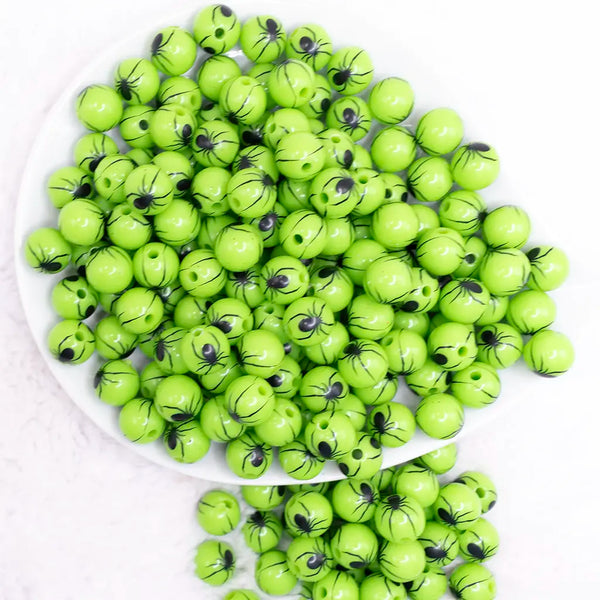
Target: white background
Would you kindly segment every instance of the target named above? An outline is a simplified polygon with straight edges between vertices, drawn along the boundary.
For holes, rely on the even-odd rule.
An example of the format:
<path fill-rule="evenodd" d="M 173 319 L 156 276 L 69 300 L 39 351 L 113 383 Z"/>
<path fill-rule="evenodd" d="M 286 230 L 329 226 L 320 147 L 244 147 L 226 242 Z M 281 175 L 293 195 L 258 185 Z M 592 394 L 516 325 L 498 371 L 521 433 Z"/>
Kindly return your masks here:
<path fill-rule="evenodd" d="M 600 402 L 596 341 L 600 338 L 598 254 L 598 167 L 597 20 L 589 2 L 405 2 L 320 0 L 322 8 L 340 7 L 340 22 L 352 17 L 370 28 L 379 27 L 393 52 L 395 38 L 412 40 L 415 54 L 425 47 L 424 63 L 444 91 L 444 102 L 466 115 L 478 115 L 469 132 L 495 145 L 518 197 L 505 199 L 525 206 L 534 221 L 533 241 L 560 244 L 572 257 L 573 275 L 563 290 L 555 294 L 560 314 L 556 327 L 572 336 L 579 357 L 575 369 L 557 381 L 539 380 L 535 397 L 522 398 L 517 407 L 461 443 L 458 470 L 477 468 L 490 473 L 500 488 L 500 501 L 491 516 L 503 539 L 500 554 L 489 564 L 497 577 L 500 600 L 596 599 L 600 576 L 596 548 L 600 529 L 597 514 Z M 222 592 L 209 590 L 191 576 L 193 549 L 203 536 L 193 519 L 195 502 L 207 485 L 148 463 L 108 438 L 73 405 L 49 374 L 28 333 L 17 295 L 12 262 L 12 220 L 21 171 L 38 126 L 65 84 L 101 52 L 134 30 L 153 30 L 187 7 L 192 15 L 201 3 L 179 2 L 173 12 L 161 0 L 82 2 L 15 2 L 4 7 L 0 27 L 0 152 L 0 194 L 4 216 L 0 220 L 0 315 L 0 403 L 5 422 L 0 439 L 0 600 L 130 600 L 168 597 L 218 599 Z M 306 20 L 319 22 L 319 13 L 307 8 Z M 251 565 L 247 560 L 236 583 L 241 584 Z M 402 76 L 402 56 L 398 56 L 398 75 Z"/>

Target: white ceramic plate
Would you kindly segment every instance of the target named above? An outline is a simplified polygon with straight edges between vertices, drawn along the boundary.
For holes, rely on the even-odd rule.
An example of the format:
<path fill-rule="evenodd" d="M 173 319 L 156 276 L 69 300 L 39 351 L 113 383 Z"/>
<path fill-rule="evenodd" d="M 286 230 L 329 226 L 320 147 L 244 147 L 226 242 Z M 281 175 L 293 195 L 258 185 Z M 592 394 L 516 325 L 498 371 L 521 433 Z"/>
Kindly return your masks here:
<path fill-rule="evenodd" d="M 172 460 L 164 451 L 161 440 L 149 445 L 136 445 L 125 439 L 118 428 L 118 410 L 101 402 L 95 395 L 92 386 L 93 375 L 101 362 L 96 356 L 83 365 L 75 367 L 62 364 L 53 359 L 46 347 L 46 335 L 57 319 L 50 306 L 50 292 L 58 277 L 39 274 L 28 267 L 23 257 L 23 245 L 28 234 L 41 226 L 57 226 L 57 211 L 46 197 L 45 184 L 48 176 L 58 167 L 72 163 L 72 149 L 76 140 L 86 132 L 75 118 L 74 101 L 79 91 L 89 83 L 112 82 L 112 73 L 119 61 L 130 56 L 147 56 L 151 40 L 158 29 L 173 24 L 191 27 L 193 13 L 157 22 L 154 28 L 114 46 L 67 85 L 40 130 L 26 167 L 18 200 L 15 234 L 16 268 L 20 293 L 28 322 L 41 353 L 55 377 L 77 405 L 103 430 L 130 449 L 154 462 L 194 477 L 226 483 L 249 484 L 254 481 L 241 479 L 232 474 L 225 461 L 223 444 L 213 444 L 206 457 L 193 465 L 182 465 Z M 412 83 L 417 99 L 415 110 L 406 124 L 413 127 L 421 115 L 432 108 L 445 105 L 453 91 L 440 88 L 427 61 L 435 65 L 435 56 L 428 56 L 427 48 L 409 28 L 404 29 L 400 40 L 396 34 L 398 25 L 384 22 L 366 24 L 358 16 L 344 15 L 341 5 L 268 1 L 252 2 L 241 0 L 230 4 L 242 19 L 255 14 L 274 14 L 280 18 L 288 31 L 303 23 L 317 22 L 326 28 L 333 38 L 334 49 L 348 45 L 361 45 L 370 53 L 376 68 L 375 81 L 389 75 L 401 76 Z M 467 409 L 465 426 L 455 441 L 496 416 L 510 405 L 532 393 L 538 380 L 521 365 L 502 373 L 503 394 L 494 405 L 480 411 Z M 407 461 L 449 443 L 431 439 L 418 431 L 414 438 L 402 448 L 384 450 L 383 468 Z M 491 207 L 512 196 L 504 174 L 484 195 Z M 272 467 L 258 482 L 262 484 L 286 484 L 296 482 L 282 471 L 275 456 Z M 343 477 L 335 464 L 329 462 L 316 481 L 336 480 Z M 398 400 L 414 408 L 418 399 L 402 383 Z M 464 115 L 467 140 L 471 131 L 484 131 L 484 124 L 474 124 L 468 115 Z M 418 57 L 413 51 L 419 47 Z"/>

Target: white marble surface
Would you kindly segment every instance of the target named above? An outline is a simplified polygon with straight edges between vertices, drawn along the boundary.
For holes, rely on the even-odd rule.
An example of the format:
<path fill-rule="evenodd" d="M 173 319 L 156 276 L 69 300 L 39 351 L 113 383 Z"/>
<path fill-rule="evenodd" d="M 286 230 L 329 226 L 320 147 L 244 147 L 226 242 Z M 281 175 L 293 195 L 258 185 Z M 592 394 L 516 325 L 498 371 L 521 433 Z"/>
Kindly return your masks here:
<path fill-rule="evenodd" d="M 589 282 L 598 282 L 597 200 L 597 97 L 594 85 L 598 47 L 592 10 L 584 0 L 567 3 L 510 1 L 494 5 L 474 1 L 372 2 L 344 1 L 343 10 L 396 24 L 398 30 L 420 27 L 422 43 L 436 48 L 438 77 L 454 83 L 455 95 L 447 101 L 465 112 L 476 105 L 486 116 L 484 135 L 500 149 L 504 167 L 518 183 L 536 224 L 534 235 L 547 232 L 573 256 L 573 276 L 567 288 L 555 295 L 560 306 L 559 328 L 571 334 L 579 354 L 576 369 L 558 381 L 540 380 L 537 395 L 462 443 L 458 468 L 480 468 L 492 474 L 500 490 L 500 501 L 491 516 L 502 536 L 502 551 L 490 564 L 497 577 L 500 600 L 552 600 L 562 598 L 596 598 L 600 576 L 594 547 L 600 528 L 596 518 L 599 402 L 596 342 L 600 336 L 598 301 Z M 0 224 L 0 315 L 1 406 L 6 426 L 0 438 L 0 600 L 117 600 L 174 598 L 217 600 L 223 593 L 203 587 L 192 575 L 193 548 L 203 537 L 194 520 L 194 504 L 207 485 L 148 463 L 108 438 L 73 405 L 47 371 L 27 330 L 16 292 L 12 260 L 12 219 L 20 174 L 37 128 L 64 84 L 107 45 L 115 42 L 132 29 L 169 24 L 169 10 L 161 0 L 90 3 L 29 1 L 4 5 L 0 28 L 0 114 L 4 115 L 0 139 L 0 192 L 3 214 Z M 239 586 L 252 578 L 248 559 L 234 582 Z M 177 4 L 176 12 L 187 6 L 192 14 L 200 4 L 186 1 Z M 317 13 L 306 17 L 318 22 Z"/>

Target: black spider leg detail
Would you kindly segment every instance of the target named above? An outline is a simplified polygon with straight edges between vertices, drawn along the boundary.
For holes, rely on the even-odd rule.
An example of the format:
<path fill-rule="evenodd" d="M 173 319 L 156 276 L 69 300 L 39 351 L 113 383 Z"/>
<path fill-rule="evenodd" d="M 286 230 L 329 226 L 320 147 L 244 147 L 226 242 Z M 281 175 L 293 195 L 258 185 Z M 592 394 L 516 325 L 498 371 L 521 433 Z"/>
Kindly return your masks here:
<path fill-rule="evenodd" d="M 165 63 L 169 64 L 173 64 L 171 60 L 166 54 L 165 49 L 170 42 L 175 32 L 176 31 L 171 31 L 168 37 L 165 40 L 162 33 L 158 33 L 153 40 L 151 44 L 151 56 L 156 59 L 162 67 Z"/>
<path fill-rule="evenodd" d="M 133 78 L 134 73 L 142 63 L 142 58 L 136 62 L 127 75 L 123 76 L 118 71 L 115 83 L 124 99 L 129 102 L 135 97 L 135 99 L 138 104 L 142 104 L 140 97 L 136 90 L 136 88 L 142 76 L 140 75 Z M 130 81 L 130 77 L 132 77 Z"/>

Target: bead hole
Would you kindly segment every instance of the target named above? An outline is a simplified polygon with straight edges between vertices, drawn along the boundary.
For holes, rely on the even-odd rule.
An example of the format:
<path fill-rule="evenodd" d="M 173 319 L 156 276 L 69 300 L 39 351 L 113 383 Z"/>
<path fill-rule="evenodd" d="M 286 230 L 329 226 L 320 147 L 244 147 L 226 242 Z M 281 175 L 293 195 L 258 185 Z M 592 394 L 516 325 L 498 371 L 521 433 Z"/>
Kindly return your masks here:
<path fill-rule="evenodd" d="M 175 108 L 175 112 L 178 116 L 182 117 L 186 115 L 186 114 L 183 108 L 179 107 L 177 107 Z"/>
<path fill-rule="evenodd" d="M 467 347 L 465 346 L 460 346 L 458 350 L 458 355 L 462 357 L 466 356 L 468 351 Z"/>
<path fill-rule="evenodd" d="M 122 214 L 125 215 L 131 215 L 132 211 L 130 207 L 126 207 L 122 209 Z"/>
<path fill-rule="evenodd" d="M 268 305 L 264 307 L 264 309 L 265 313 L 270 315 L 274 314 L 274 308 L 272 305 Z"/>
<path fill-rule="evenodd" d="M 221 39 L 224 35 L 225 32 L 224 32 L 223 28 L 217 28 L 214 33 L 214 34 L 217 39 Z M 248 85 L 245 80 L 243 83 L 247 85 Z"/>
<path fill-rule="evenodd" d="M 189 275 L 189 278 L 191 282 L 197 282 L 198 278 L 198 277 L 197 273 L 193 272 L 192 271 Z"/>
<path fill-rule="evenodd" d="M 301 88 L 301 90 L 299 92 L 299 96 L 302 98 L 308 98 L 310 94 L 310 90 L 307 88 Z"/>
<path fill-rule="evenodd" d="M 303 163 L 301 167 L 302 171 L 307 171 L 311 168 L 311 164 L 309 163 Z"/>
<path fill-rule="evenodd" d="M 471 372 L 471 379 L 475 381 L 477 381 L 481 379 L 481 373 L 477 372 L 473 372 L 472 374 Z"/>
<path fill-rule="evenodd" d="M 286 408 L 284 412 L 285 412 L 285 415 L 289 418 L 293 418 L 295 415 L 294 411 L 290 408 Z"/>
<path fill-rule="evenodd" d="M 368 177 L 364 175 L 358 178 L 359 183 L 364 184 L 366 184 L 368 181 Z"/>
<path fill-rule="evenodd" d="M 148 254 L 148 258 L 153 259 L 157 259 L 158 257 L 158 252 L 155 250 L 151 250 Z"/>
<path fill-rule="evenodd" d="M 301 244 L 303 241 L 303 239 L 301 235 L 299 234 L 295 234 L 293 238 L 294 240 L 297 244 Z"/>
<path fill-rule="evenodd" d="M 111 186 L 111 180 L 107 177 L 106 176 L 103 180 L 103 182 L 104 186 L 109 187 Z"/>
<path fill-rule="evenodd" d="M 267 390 L 264 386 L 260 385 L 257 389 L 259 395 L 264 396 L 268 394 Z"/>
<path fill-rule="evenodd" d="M 153 437 L 156 436 L 157 432 L 155 429 L 151 429 L 147 434 L 149 437 Z"/>
<path fill-rule="evenodd" d="M 146 314 L 144 318 L 144 321 L 147 323 L 151 322 L 153 318 L 153 315 L 151 314 Z"/>
<path fill-rule="evenodd" d="M 318 425 L 319 429 L 324 430 L 326 430 L 329 426 L 329 422 L 326 420 L 322 420 L 324 421 L 320 421 Z"/>
<path fill-rule="evenodd" d="M 75 340 L 79 341 L 80 342 L 84 341 L 84 337 L 82 333 L 80 332 L 76 332 L 74 336 Z"/>
<path fill-rule="evenodd" d="M 341 142 L 341 138 L 339 136 L 335 135 L 331 137 L 331 141 L 335 144 L 337 144 Z"/>
<path fill-rule="evenodd" d="M 85 290 L 81 289 L 79 289 L 76 294 L 78 298 L 82 299 L 86 297 L 87 294 Z"/>
<path fill-rule="evenodd" d="M 356 460 L 360 460 L 363 458 L 363 454 L 362 450 L 358 449 L 354 449 L 352 452 L 352 458 Z"/>
<path fill-rule="evenodd" d="M 328 195 L 325 193 L 321 193 L 320 197 L 321 201 L 323 204 L 327 204 L 328 202 Z"/>
<path fill-rule="evenodd" d="M 480 487 L 479 486 L 476 490 L 476 493 L 479 498 L 483 498 L 484 497 L 486 493 L 484 489 Z"/>
<path fill-rule="evenodd" d="M 144 131 L 148 129 L 149 125 L 147 120 L 143 119 L 139 122 L 139 126 L 142 131 Z"/>
<path fill-rule="evenodd" d="M 430 287 L 428 286 L 424 286 L 422 289 L 422 295 L 426 297 L 432 296 L 431 295 L 432 291 Z"/>

